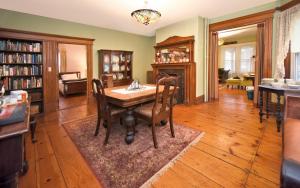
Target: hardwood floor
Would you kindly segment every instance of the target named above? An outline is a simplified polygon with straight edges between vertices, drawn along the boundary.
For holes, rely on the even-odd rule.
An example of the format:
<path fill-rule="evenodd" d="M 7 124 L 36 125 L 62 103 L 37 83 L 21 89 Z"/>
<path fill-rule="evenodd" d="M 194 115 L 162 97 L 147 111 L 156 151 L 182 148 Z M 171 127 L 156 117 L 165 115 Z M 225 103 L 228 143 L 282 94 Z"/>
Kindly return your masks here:
<path fill-rule="evenodd" d="M 281 160 L 281 133 L 277 133 L 274 118 L 267 119 L 260 125 L 258 115 L 258 109 L 254 108 L 251 102 L 246 99 L 245 91 L 235 89 L 231 90 L 221 90 L 220 96 L 220 100 L 216 102 L 192 106 L 177 105 L 174 113 L 174 117 L 176 122 L 205 132 L 204 137 L 194 146 L 172 167 L 156 182 L 152 186 L 156 188 L 161 187 L 275 187 L 279 187 L 279 179 Z M 71 108 L 54 113 L 44 117 L 40 118 L 37 131 L 38 142 L 35 144 L 31 144 L 29 136 L 26 139 L 27 157 L 30 167 L 29 171 L 26 176 L 20 178 L 20 188 L 45 188 L 74 187 L 100 187 L 99 183 L 64 130 L 61 126 L 62 123 L 79 119 L 96 113 L 95 107 L 83 105 L 75 108 Z"/>
<path fill-rule="evenodd" d="M 64 97 L 60 94 L 59 97 L 59 109 L 61 110 L 70 108 L 77 107 L 81 105 L 86 105 L 87 103 L 87 95 L 83 94 L 77 94 L 71 95 Z"/>

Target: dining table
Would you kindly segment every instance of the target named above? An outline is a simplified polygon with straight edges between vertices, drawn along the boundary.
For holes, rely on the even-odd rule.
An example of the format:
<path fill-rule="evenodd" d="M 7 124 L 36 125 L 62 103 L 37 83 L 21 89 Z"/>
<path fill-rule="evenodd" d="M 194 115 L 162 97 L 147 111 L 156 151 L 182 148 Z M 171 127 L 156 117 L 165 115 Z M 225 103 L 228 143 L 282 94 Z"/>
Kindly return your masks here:
<path fill-rule="evenodd" d="M 113 87 L 109 88 L 105 88 L 105 92 L 107 103 L 110 105 L 116 106 L 121 108 L 125 108 L 126 110 L 124 117 L 124 121 L 126 128 L 126 133 L 125 140 L 127 144 L 131 144 L 134 140 L 135 132 L 135 119 L 133 111 L 136 107 L 145 103 L 147 103 L 155 100 L 156 96 L 156 85 L 152 84 L 145 84 L 139 89 L 128 90 L 128 85 L 122 86 Z M 164 88 L 164 86 L 159 86 L 159 92 L 162 93 Z"/>

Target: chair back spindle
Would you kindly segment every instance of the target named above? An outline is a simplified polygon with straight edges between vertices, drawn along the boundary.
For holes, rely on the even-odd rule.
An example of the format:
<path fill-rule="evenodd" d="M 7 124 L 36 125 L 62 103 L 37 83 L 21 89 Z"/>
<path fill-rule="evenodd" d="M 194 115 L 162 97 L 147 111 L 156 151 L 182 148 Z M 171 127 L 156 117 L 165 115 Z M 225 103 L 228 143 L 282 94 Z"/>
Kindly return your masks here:
<path fill-rule="evenodd" d="M 96 96 L 97 104 L 98 114 L 105 120 L 107 120 L 109 118 L 110 114 L 110 108 L 108 104 L 107 104 L 105 92 L 104 88 L 103 83 L 101 80 L 97 79 L 93 79 L 92 81 L 93 85 L 93 91 L 95 98 Z"/>
<path fill-rule="evenodd" d="M 154 122 L 158 123 L 159 122 L 163 119 L 168 118 L 169 114 L 172 113 L 173 103 L 173 101 L 178 83 L 178 78 L 174 76 L 165 75 L 165 76 L 161 78 L 157 81 L 156 94 L 156 98 L 152 112 L 152 115 Z M 159 93 L 160 87 L 163 87 L 163 91 L 161 94 Z"/>

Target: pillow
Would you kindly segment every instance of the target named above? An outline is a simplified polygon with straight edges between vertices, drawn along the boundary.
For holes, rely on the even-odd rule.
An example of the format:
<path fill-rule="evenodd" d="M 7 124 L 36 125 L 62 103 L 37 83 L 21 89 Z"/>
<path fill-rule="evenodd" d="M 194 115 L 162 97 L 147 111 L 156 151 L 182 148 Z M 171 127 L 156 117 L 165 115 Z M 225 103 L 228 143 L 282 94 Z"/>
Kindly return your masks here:
<path fill-rule="evenodd" d="M 73 74 L 65 74 L 61 76 L 62 80 L 74 80 L 78 79 L 77 74 L 75 73 Z"/>

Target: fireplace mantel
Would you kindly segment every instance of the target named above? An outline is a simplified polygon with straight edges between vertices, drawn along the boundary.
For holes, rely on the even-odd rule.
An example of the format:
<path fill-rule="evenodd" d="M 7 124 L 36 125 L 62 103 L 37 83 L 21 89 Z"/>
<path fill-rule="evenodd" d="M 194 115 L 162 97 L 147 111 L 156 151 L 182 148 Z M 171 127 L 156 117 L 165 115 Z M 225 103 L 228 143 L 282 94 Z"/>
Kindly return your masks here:
<path fill-rule="evenodd" d="M 152 64 L 153 72 L 153 78 L 156 78 L 156 75 L 161 72 L 164 72 L 168 74 L 175 74 L 179 76 L 179 94 L 181 98 L 183 103 L 188 104 L 194 104 L 196 97 L 196 75 L 194 57 L 194 36 L 181 37 L 179 36 L 173 36 L 159 43 L 154 46 L 155 50 L 155 64 Z"/>
<path fill-rule="evenodd" d="M 191 63 L 179 63 L 159 64 L 152 64 L 153 72 L 153 78 L 155 78 L 157 74 L 161 72 L 165 72 L 169 74 L 172 73 L 176 73 L 177 70 L 183 70 L 183 86 L 180 86 L 184 88 L 184 103 L 187 104 L 192 104 L 195 102 L 196 94 L 196 84 L 195 77 L 196 79 L 195 68 L 195 63 L 193 62 L 189 62 Z"/>

